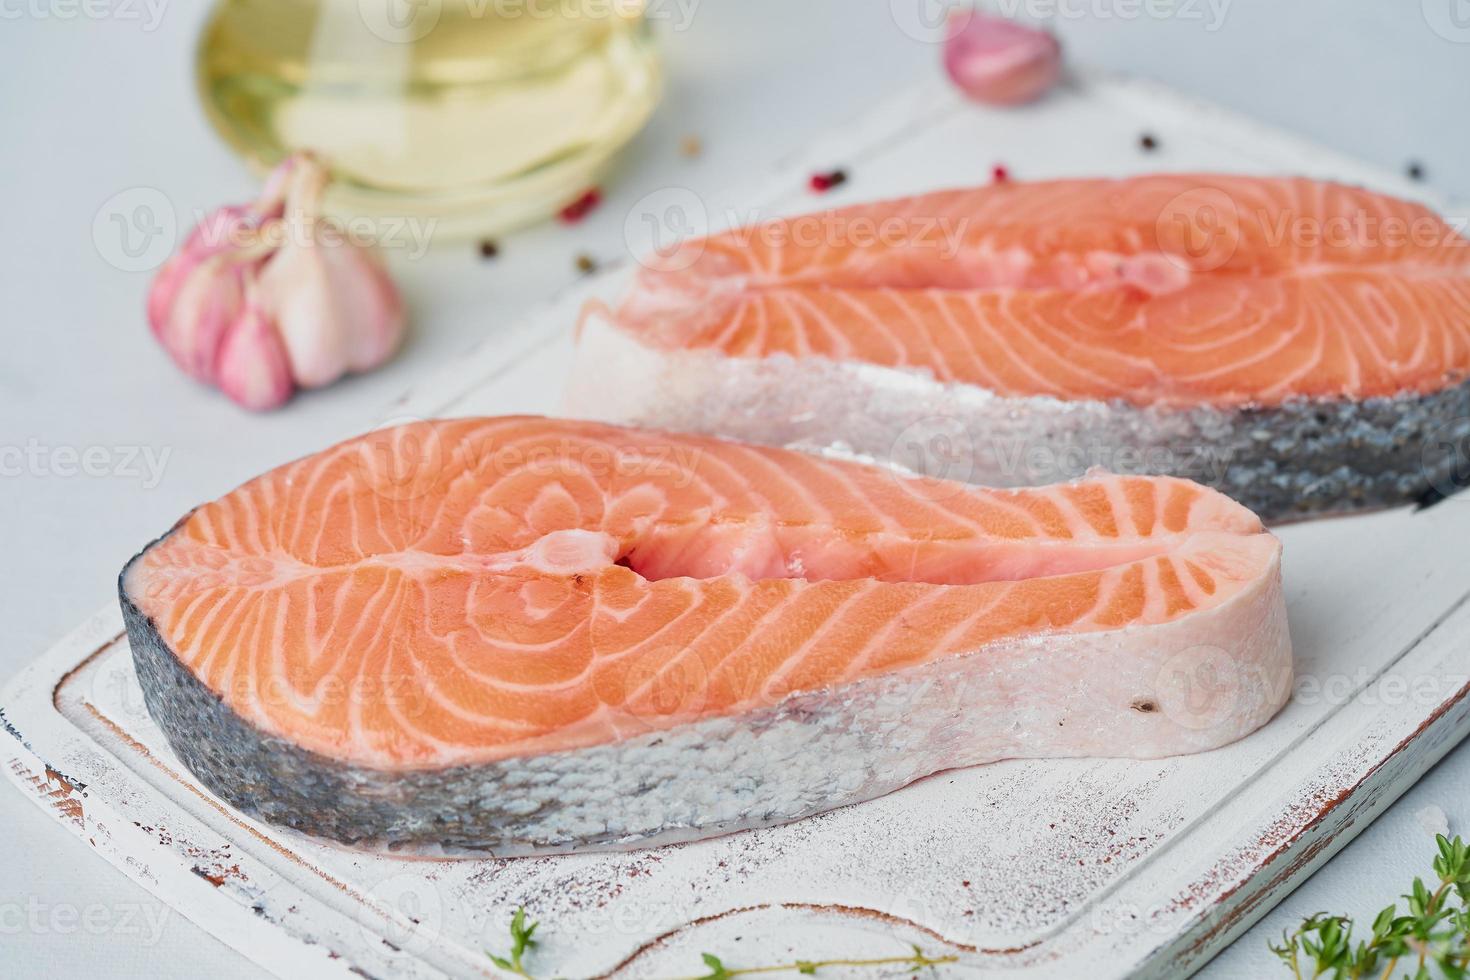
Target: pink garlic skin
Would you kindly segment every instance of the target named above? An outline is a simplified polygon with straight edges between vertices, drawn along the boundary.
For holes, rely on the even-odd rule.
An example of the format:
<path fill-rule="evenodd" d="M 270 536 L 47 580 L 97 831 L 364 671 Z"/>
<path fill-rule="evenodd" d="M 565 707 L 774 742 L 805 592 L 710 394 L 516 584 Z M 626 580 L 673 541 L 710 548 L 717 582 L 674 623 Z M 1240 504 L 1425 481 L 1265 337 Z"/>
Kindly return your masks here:
<path fill-rule="evenodd" d="M 191 294 L 187 302 L 179 303 L 180 294 L 187 289 L 208 295 L 217 281 L 223 291 L 239 294 L 238 285 L 233 286 L 226 280 L 235 279 L 230 262 L 218 260 L 235 250 L 236 236 L 252 224 L 252 212 L 246 207 L 224 207 L 214 212 L 192 230 L 180 251 L 174 254 L 159 271 L 151 287 L 147 302 L 149 324 L 155 336 L 180 366 L 194 378 L 210 381 L 213 349 L 217 344 L 219 329 L 207 330 L 215 336 L 207 341 L 194 336 L 196 331 L 183 313 L 191 314 L 200 299 Z M 219 303 L 231 303 L 231 297 L 221 297 Z M 234 318 L 231 310 L 226 320 Z M 232 299 L 238 304 L 239 295 Z"/>
<path fill-rule="evenodd" d="M 404 332 L 403 308 L 396 289 L 373 254 L 345 239 L 340 231 L 315 218 L 327 180 L 326 171 L 310 160 L 293 170 L 287 193 L 286 240 L 264 265 L 259 281 L 261 305 L 278 328 L 297 384 L 308 389 L 328 385 L 347 373 L 371 370 L 390 358 L 400 345 Z"/>
<path fill-rule="evenodd" d="M 1016 106 L 1036 100 L 1053 87 L 1061 75 L 1061 48 L 1057 39 L 1048 32 L 975 11 L 960 11 L 951 16 L 944 51 L 944 65 L 950 77 L 967 96 L 977 101 L 996 106 Z"/>
<path fill-rule="evenodd" d="M 313 234 L 300 240 L 289 240 L 264 264 L 259 281 L 262 307 L 277 325 L 296 383 L 307 389 L 330 384 L 350 372 L 365 372 L 385 362 L 397 351 L 404 334 L 403 308 L 397 292 L 373 254 L 330 236 L 325 243 L 313 228 Z"/>
<path fill-rule="evenodd" d="M 370 370 L 394 355 L 404 335 L 404 311 L 398 292 L 373 251 L 346 240 L 340 231 L 320 218 L 321 200 L 330 176 L 314 157 L 300 153 L 288 159 L 272 173 L 261 199 L 248 206 L 218 208 L 193 230 L 180 251 L 159 270 L 148 296 L 148 316 L 152 331 L 176 363 L 192 377 L 218 387 L 241 406 L 258 411 L 288 402 L 297 387 L 316 387 L 333 382 L 346 373 Z"/>
<path fill-rule="evenodd" d="M 239 316 L 244 304 L 246 265 L 227 252 L 203 260 L 182 279 L 159 332 L 159 338 L 175 361 L 190 376 L 207 383 L 215 381 L 216 359 L 223 339 Z"/>
<path fill-rule="evenodd" d="M 280 218 L 284 207 L 284 195 L 281 186 L 294 163 L 293 157 L 273 173 L 261 199 L 249 205 L 221 207 L 210 213 L 191 231 L 182 248 L 169 259 L 159 271 L 152 285 L 147 303 L 149 322 L 156 336 L 162 341 L 175 298 L 188 276 L 203 262 L 222 253 L 240 250 L 251 234 L 267 221 Z"/>
<path fill-rule="evenodd" d="M 348 349 L 348 367 L 350 371 L 359 372 L 370 370 L 392 358 L 401 345 L 404 337 L 406 320 L 404 307 L 396 286 L 376 254 L 372 252 L 359 249 L 347 254 L 347 261 L 336 264 L 337 275 L 342 276 L 346 271 L 360 285 L 356 291 L 337 294 L 349 297 L 349 318 L 375 325 L 370 329 L 355 331 Z"/>
<path fill-rule="evenodd" d="M 247 302 L 224 335 L 216 362 L 216 382 L 221 391 L 242 407 L 258 411 L 276 408 L 290 400 L 296 389 L 286 353 L 277 330 L 256 302 Z"/>

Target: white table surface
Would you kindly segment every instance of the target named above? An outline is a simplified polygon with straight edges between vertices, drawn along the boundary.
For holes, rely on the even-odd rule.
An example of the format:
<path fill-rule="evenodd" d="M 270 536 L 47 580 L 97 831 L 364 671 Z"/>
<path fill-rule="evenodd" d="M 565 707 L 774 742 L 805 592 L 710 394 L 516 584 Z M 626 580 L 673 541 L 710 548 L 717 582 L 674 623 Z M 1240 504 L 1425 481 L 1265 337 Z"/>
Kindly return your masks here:
<path fill-rule="evenodd" d="M 656 122 L 635 144 L 605 206 L 575 231 L 552 226 L 505 239 L 500 260 L 483 263 L 468 246 L 436 250 L 406 277 L 416 329 L 404 354 L 387 370 L 302 399 L 273 416 L 249 416 L 180 377 L 149 339 L 141 310 L 149 274 L 119 270 L 106 221 L 115 194 L 162 196 L 185 230 L 199 209 L 250 196 L 254 183 L 205 126 L 193 95 L 190 55 L 204 5 L 151 0 L 0 0 L 0 122 L 0 318 L 5 338 L 0 363 L 0 598 L 7 626 L 0 677 L 15 671 L 111 596 L 116 571 L 133 550 L 188 508 L 267 468 L 360 428 L 409 383 L 572 279 L 574 254 L 620 255 L 627 206 L 650 189 L 672 184 L 715 192 L 895 89 L 937 71 L 938 51 L 912 28 L 943 8 L 931 0 L 653 0 L 673 18 L 692 11 L 684 30 L 664 30 L 670 89 Z M 1296 0 L 1178 0 L 1175 16 L 1149 16 L 1159 5 L 1133 0 L 1009 0 L 1042 16 L 1051 11 L 1072 55 L 1088 62 L 1149 75 L 1397 170 L 1415 158 L 1442 192 L 1470 199 L 1470 128 L 1464 125 L 1464 97 L 1470 93 L 1470 18 L 1449 16 L 1459 0 Z M 3 787 L 0 792 L 0 970 L 4 976 L 253 977 L 260 972 L 112 869 L 21 795 Z M 1370 916 L 1427 867 L 1432 845 L 1421 812 L 1439 806 L 1457 831 L 1470 830 L 1470 744 L 1453 754 L 1363 835 L 1204 971 L 1213 980 L 1278 975 L 1265 941 L 1310 912 L 1329 909 Z M 468 282 L 479 303 L 436 302 L 435 282 Z M 686 132 L 703 137 L 704 157 L 689 162 L 676 151 Z M 78 473 L 66 453 L 91 449 L 93 475 Z M 128 463 L 135 454 L 151 454 L 162 475 Z"/>

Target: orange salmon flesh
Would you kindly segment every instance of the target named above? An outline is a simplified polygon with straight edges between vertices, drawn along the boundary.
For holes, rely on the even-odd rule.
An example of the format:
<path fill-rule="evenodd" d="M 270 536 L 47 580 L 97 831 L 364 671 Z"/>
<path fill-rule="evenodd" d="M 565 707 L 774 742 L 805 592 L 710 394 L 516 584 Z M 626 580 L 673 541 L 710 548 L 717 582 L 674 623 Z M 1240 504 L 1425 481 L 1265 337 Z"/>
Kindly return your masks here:
<path fill-rule="evenodd" d="M 1122 675 L 1134 659 L 1161 655 L 1165 642 L 1223 649 L 1226 657 L 1290 669 L 1283 631 L 1268 650 L 1254 648 L 1234 616 L 1280 619 L 1279 543 L 1249 511 L 1215 491 L 1175 478 L 1099 476 L 1043 489 L 991 490 L 774 448 L 580 422 L 521 417 L 426 422 L 369 434 L 275 470 L 196 510 L 136 559 L 122 578 L 123 592 L 182 665 L 253 729 L 331 759 L 389 771 L 476 764 L 606 744 L 707 719 L 751 714 L 803 693 L 831 691 L 969 656 L 982 677 L 1017 666 L 1064 701 L 1079 671 Z M 1129 689 L 1109 708 L 1143 724 L 1165 724 L 1158 691 Z M 1114 754 L 1162 754 L 1194 748 L 1171 726 Z M 1226 741 L 1263 722 L 1281 701 L 1273 691 L 1226 723 Z M 1048 644 L 1085 641 L 1086 657 L 1048 668 Z M 1109 754 L 1109 730 L 1076 731 L 1078 752 Z"/>
<path fill-rule="evenodd" d="M 1007 397 L 1114 400 L 1153 405 L 1275 405 L 1291 398 L 1364 398 L 1436 390 L 1470 377 L 1470 242 L 1426 207 L 1367 190 L 1308 179 L 1205 175 L 1160 175 L 1118 180 L 1091 179 L 999 184 L 864 204 L 734 229 L 647 257 L 635 287 L 614 316 L 620 327 L 655 349 L 711 350 L 736 358 L 817 357 L 917 370 Z"/>

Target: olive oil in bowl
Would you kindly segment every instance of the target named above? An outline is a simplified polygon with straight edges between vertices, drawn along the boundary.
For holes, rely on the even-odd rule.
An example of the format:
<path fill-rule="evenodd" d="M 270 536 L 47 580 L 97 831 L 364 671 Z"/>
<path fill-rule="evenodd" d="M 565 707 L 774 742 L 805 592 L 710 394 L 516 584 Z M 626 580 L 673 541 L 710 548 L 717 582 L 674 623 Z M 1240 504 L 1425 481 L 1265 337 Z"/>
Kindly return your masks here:
<path fill-rule="evenodd" d="M 330 205 L 338 213 L 433 220 L 436 233 L 463 236 L 491 233 L 545 217 L 594 184 L 612 157 L 645 123 L 658 99 L 661 71 L 640 0 L 220 0 L 201 38 L 197 70 L 201 94 L 212 124 L 255 166 L 267 168 L 295 149 L 313 149 L 330 160 L 339 177 Z"/>

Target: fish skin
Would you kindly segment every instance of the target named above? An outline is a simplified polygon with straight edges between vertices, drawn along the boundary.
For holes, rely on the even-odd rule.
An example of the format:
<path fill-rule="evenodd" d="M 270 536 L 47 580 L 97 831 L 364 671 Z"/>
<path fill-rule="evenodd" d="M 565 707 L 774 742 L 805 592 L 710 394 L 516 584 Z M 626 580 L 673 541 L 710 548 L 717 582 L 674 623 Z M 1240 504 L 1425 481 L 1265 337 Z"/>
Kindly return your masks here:
<path fill-rule="evenodd" d="M 1002 397 L 972 385 L 940 382 L 927 373 L 812 357 L 729 358 L 708 350 L 666 350 L 647 346 L 595 309 L 584 320 L 564 404 L 567 414 L 610 423 L 702 433 L 756 443 L 856 456 L 919 474 L 993 487 L 1037 486 L 1077 479 L 1096 466 L 1118 473 L 1180 476 L 1217 489 L 1273 524 L 1400 506 L 1462 484 L 1455 447 L 1470 445 L 1470 381 L 1427 394 L 1335 400 L 1294 399 L 1278 405 L 1240 407 L 1135 405 L 1126 402 Z M 915 445 L 942 439 L 943 450 L 915 450 Z"/>
<path fill-rule="evenodd" d="M 357 847 L 413 854 L 524 854 L 654 845 L 781 823 L 884 794 L 938 770 L 1006 758 L 1104 755 L 1143 758 L 1206 750 L 1236 740 L 1268 720 L 1290 693 L 1291 655 L 1280 583 L 1279 543 L 1239 506 L 1179 481 L 1153 481 L 1146 497 L 1158 508 L 1141 510 L 1123 482 L 1103 477 L 1058 492 L 1063 500 L 1113 500 L 1072 530 L 1103 577 L 1155 534 L 1170 569 L 1212 569 L 1214 588 L 1189 610 L 1144 612 L 1117 628 L 1023 629 L 904 666 L 859 674 L 856 680 L 774 692 L 737 711 L 691 712 L 682 704 L 626 719 L 618 731 L 549 751 L 530 743 L 462 763 L 403 757 L 395 766 L 370 753 L 321 752 L 290 732 L 266 730 L 272 715 L 255 713 L 237 684 L 215 690 L 185 660 L 200 653 L 170 627 L 178 598 L 148 587 L 171 576 L 217 576 L 236 556 L 218 554 L 198 564 L 197 537 L 237 511 L 216 504 L 197 510 L 128 563 L 119 578 L 120 601 L 147 707 L 188 769 L 221 798 L 251 816 Z M 952 605 L 963 617 L 987 586 L 829 580 L 768 582 L 771 588 L 842 590 L 863 587 L 925 597 L 905 615 Z M 493 574 L 511 574 L 528 562 L 553 578 L 593 574 L 624 585 L 636 576 L 620 566 L 585 572 L 562 530 L 545 533 Z M 266 494 L 332 476 L 341 446 L 249 483 L 225 501 L 271 499 Z M 651 439 L 593 425 L 529 420 L 484 420 L 483 426 L 547 427 L 585 439 Z M 868 490 L 922 490 L 915 507 L 937 493 L 982 493 L 953 484 L 906 480 L 884 473 Z M 993 561 L 1023 561 L 1043 570 L 1056 552 L 1010 554 L 996 540 Z M 1169 575 L 1159 556 L 1119 564 L 1120 574 Z M 291 530 L 283 524 L 233 530 L 242 542 Z M 477 422 L 434 424 L 447 446 Z M 678 678 L 685 693 L 707 691 L 711 674 Z M 708 442 L 715 465 L 747 450 Z M 374 433 L 351 446 L 400 446 L 391 434 Z M 865 469 L 810 462 L 860 481 Z M 434 570 L 393 554 L 392 560 L 432 577 Z M 763 586 L 716 575 L 707 585 Z M 1031 580 L 1050 589 L 1075 575 Z M 705 587 L 698 580 L 674 579 L 669 588 Z M 1185 594 L 1151 589 L 1147 602 Z M 691 446 L 698 441 L 670 435 L 656 437 Z M 262 648 L 274 657 L 284 649 L 272 640 Z M 767 449 L 764 458 L 799 460 Z M 755 560 L 742 551 L 728 560 Z"/>
<path fill-rule="evenodd" d="M 1121 180 L 1069 180 L 947 191 L 778 220 L 682 244 L 672 255 L 654 255 L 616 311 L 591 303 L 579 327 L 579 348 L 564 407 L 580 418 L 699 431 L 770 444 L 842 447 L 929 473 L 994 486 L 1028 485 L 1073 478 L 1097 461 L 1117 471 L 1179 475 L 1209 483 L 1273 521 L 1402 504 L 1449 480 L 1454 461 L 1434 447 L 1470 437 L 1470 243 L 1427 208 L 1365 190 L 1309 180 L 1205 175 L 1158 175 Z M 916 424 L 961 443 L 939 470 L 896 449 Z M 1023 467 L 994 460 L 996 443 L 1043 461 Z M 1203 251 L 1179 226 L 1218 233 Z M 884 238 L 857 238 L 857 230 L 905 228 Z M 1107 462 L 1130 453 L 1144 458 L 1130 465 Z"/>

